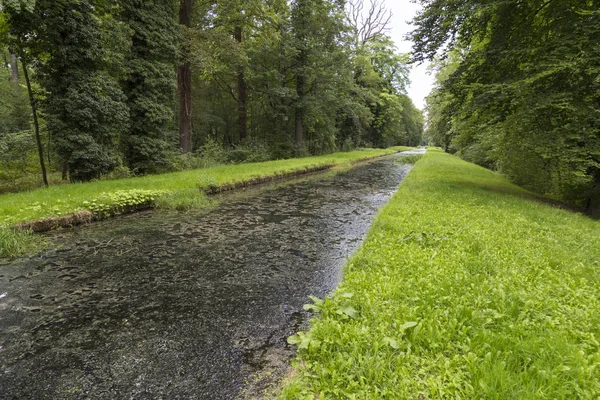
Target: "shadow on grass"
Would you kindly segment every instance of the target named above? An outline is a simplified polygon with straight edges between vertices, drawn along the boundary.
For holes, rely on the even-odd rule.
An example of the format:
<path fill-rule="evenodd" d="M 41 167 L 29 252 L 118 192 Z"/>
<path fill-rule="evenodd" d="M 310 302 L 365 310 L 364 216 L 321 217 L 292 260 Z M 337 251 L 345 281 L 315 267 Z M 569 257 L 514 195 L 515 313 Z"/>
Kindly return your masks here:
<path fill-rule="evenodd" d="M 476 192 L 477 191 L 482 191 L 498 195 L 504 195 L 547 205 L 564 210 L 576 213 L 581 213 L 584 211 L 579 208 L 557 200 L 547 198 L 537 194 L 533 193 L 514 185 L 487 183 L 462 180 L 453 182 L 451 184 L 457 188 L 462 188 Z"/>

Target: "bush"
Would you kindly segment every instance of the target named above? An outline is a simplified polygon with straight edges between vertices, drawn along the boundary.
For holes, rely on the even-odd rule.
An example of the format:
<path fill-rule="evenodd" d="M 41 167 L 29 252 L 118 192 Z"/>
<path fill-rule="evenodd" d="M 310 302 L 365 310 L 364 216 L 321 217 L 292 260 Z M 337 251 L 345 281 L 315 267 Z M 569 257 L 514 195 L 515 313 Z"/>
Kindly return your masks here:
<path fill-rule="evenodd" d="M 115 180 L 129 178 L 133 176 L 133 174 L 130 169 L 126 166 L 122 165 L 118 165 L 120 166 L 115 167 L 111 172 L 103 177 L 104 179 L 109 180 Z"/>
<path fill-rule="evenodd" d="M 354 150 L 354 144 L 351 138 L 346 138 L 343 143 L 341 147 L 341 151 L 344 152 L 349 152 Z"/>
<path fill-rule="evenodd" d="M 202 167 L 208 167 L 223 164 L 227 162 L 227 151 L 215 140 L 211 138 L 207 138 L 205 143 L 201 149 L 201 161 Z"/>
<path fill-rule="evenodd" d="M 227 155 L 227 160 L 232 163 L 259 162 L 270 161 L 271 156 L 267 146 L 261 142 L 255 141 L 249 141 L 239 145 L 229 151 Z"/>

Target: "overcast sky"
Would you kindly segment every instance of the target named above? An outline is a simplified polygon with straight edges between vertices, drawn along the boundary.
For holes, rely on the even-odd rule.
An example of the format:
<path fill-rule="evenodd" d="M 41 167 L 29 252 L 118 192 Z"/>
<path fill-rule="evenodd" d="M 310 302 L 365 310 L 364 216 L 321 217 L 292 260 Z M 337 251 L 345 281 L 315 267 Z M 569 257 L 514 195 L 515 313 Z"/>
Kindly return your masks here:
<path fill-rule="evenodd" d="M 396 44 L 400 52 L 409 52 L 412 46 L 411 42 L 404 40 L 404 36 L 413 29 L 409 23 L 413 18 L 421 7 L 417 4 L 412 3 L 410 0 L 386 0 L 386 7 L 393 12 L 390 35 Z M 411 82 L 408 93 L 414 103 L 418 108 L 423 109 L 425 104 L 425 98 L 431 90 L 433 82 L 433 77 L 427 74 L 427 64 L 418 66 L 414 66 L 410 76 Z M 369 0 L 364 0 L 367 5 Z"/>

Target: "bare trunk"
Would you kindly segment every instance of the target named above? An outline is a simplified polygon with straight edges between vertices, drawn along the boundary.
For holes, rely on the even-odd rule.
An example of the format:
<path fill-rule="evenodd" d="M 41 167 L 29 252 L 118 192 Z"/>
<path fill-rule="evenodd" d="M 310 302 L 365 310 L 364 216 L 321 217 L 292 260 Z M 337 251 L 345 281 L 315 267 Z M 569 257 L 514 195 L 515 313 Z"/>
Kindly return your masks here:
<path fill-rule="evenodd" d="M 600 171 L 596 171 L 595 175 L 594 184 L 592 188 L 588 194 L 585 209 L 586 214 L 591 217 L 596 219 L 600 219 Z"/>
<path fill-rule="evenodd" d="M 68 179 L 68 164 L 66 161 L 62 163 L 62 180 L 65 181 Z"/>
<path fill-rule="evenodd" d="M 304 117 L 302 107 L 298 106 L 296 106 L 295 119 L 295 131 L 294 138 L 296 145 L 301 146 L 303 141 L 303 121 Z"/>
<path fill-rule="evenodd" d="M 240 135 L 240 141 L 244 141 L 247 137 L 247 83 L 245 79 L 245 71 L 244 66 L 240 66 L 238 70 L 238 119 Z M 243 41 L 243 30 L 241 26 L 237 26 L 235 29 L 234 36 L 235 40 L 241 45 Z"/>
<path fill-rule="evenodd" d="M 48 182 L 44 159 L 43 149 L 40 136 L 39 125 L 38 121 L 36 104 L 31 87 L 30 81 L 25 61 L 23 58 L 21 59 L 23 71 L 28 91 L 29 98 L 33 116 L 35 132 L 36 141 L 37 145 L 39 158 L 42 174 L 44 184 L 47 188 L 49 186 Z"/>
<path fill-rule="evenodd" d="M 296 87 L 297 97 L 298 97 L 295 109 L 295 133 L 294 138 L 297 146 L 301 146 L 303 141 L 303 126 L 305 114 L 304 105 L 304 99 L 306 95 L 306 87 L 304 68 L 306 65 L 308 56 L 305 50 L 300 50 L 298 61 L 299 67 L 299 71 L 296 75 Z"/>
<path fill-rule="evenodd" d="M 189 63 L 187 63 L 178 67 L 178 79 L 179 101 L 179 122 L 180 146 L 182 153 L 190 153 L 192 150 L 192 104 L 191 81 L 191 67 Z"/>
<path fill-rule="evenodd" d="M 191 67 L 190 63 L 186 61 L 183 65 L 178 66 L 177 70 L 178 80 L 179 108 L 179 123 L 180 145 L 182 153 L 190 153 L 192 150 L 192 86 Z M 179 19 L 180 24 L 191 28 L 191 19 L 193 7 L 193 0 L 181 0 L 180 4 Z"/>
<path fill-rule="evenodd" d="M 11 76 L 10 81 L 16 84 L 18 81 L 18 75 L 19 77 L 18 68 L 18 62 L 17 57 L 16 55 L 11 53 L 10 56 Z"/>

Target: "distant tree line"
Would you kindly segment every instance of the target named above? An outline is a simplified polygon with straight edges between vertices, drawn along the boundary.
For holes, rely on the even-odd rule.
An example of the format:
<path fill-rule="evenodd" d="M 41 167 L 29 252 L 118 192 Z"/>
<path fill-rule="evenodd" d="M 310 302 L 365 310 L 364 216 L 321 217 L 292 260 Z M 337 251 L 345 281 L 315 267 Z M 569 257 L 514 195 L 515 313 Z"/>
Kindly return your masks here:
<path fill-rule="evenodd" d="M 424 11 L 416 18 L 417 29 L 413 33 L 415 61 L 433 60 L 438 83 L 428 99 L 428 124 L 427 135 L 432 142 L 468 160 L 497 170 L 525 188 L 588 209 L 600 207 L 600 2 L 585 0 L 532 0 L 528 1 L 506 0 L 423 0 Z"/>
<path fill-rule="evenodd" d="M 121 167 L 138 174 L 166 171 L 180 165 L 181 154 L 196 154 L 215 147 L 238 150 L 235 161 L 243 161 L 254 148 L 266 153 L 265 158 L 282 158 L 369 146 L 418 145 L 422 140 L 424 118 L 405 93 L 408 80 L 408 55 L 399 54 L 386 32 L 390 15 L 379 2 L 327 0 L 219 0 L 2 0 L 0 12 L 0 51 L 4 60 L 0 73 L 0 146 L 8 147 L 25 133 L 36 140 L 40 162 L 62 170 L 65 179 L 88 182 Z M 0 161 L 9 166 L 18 155 L 8 151 Z"/>

